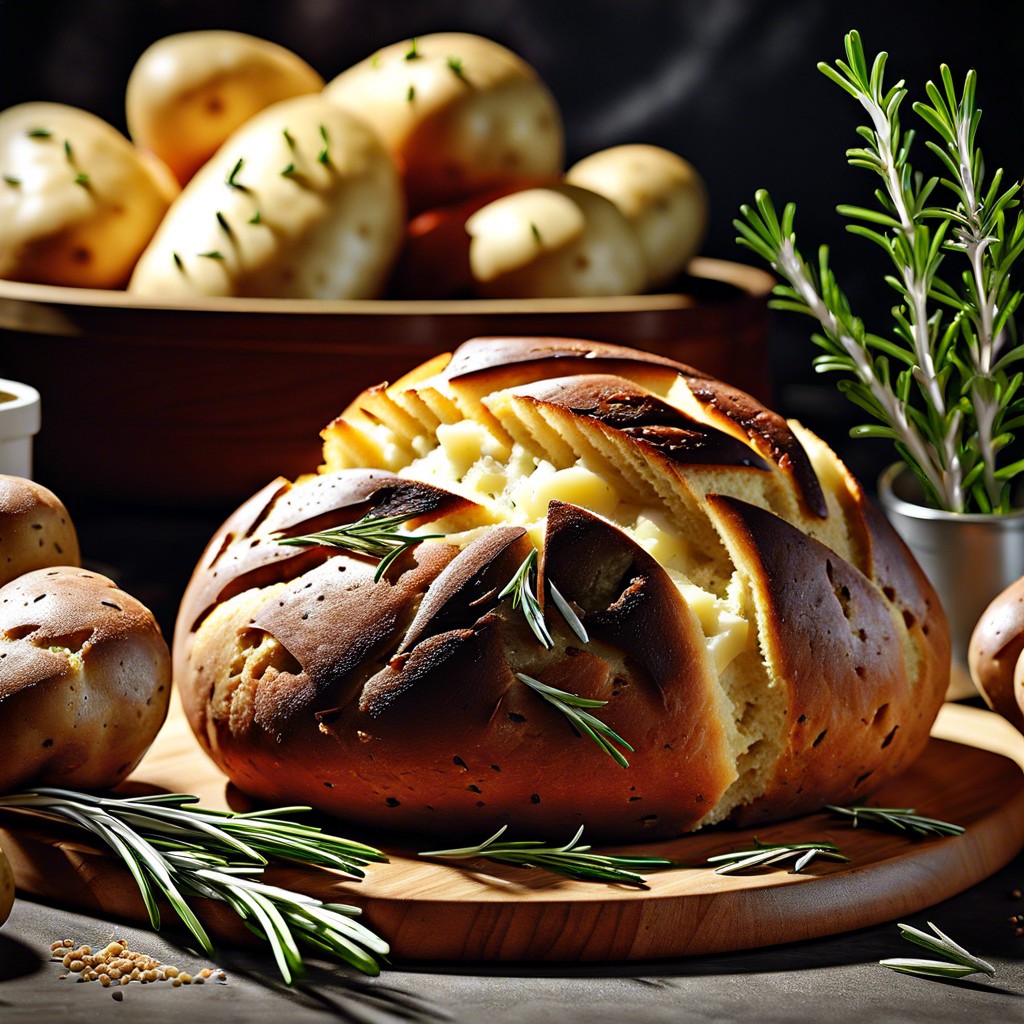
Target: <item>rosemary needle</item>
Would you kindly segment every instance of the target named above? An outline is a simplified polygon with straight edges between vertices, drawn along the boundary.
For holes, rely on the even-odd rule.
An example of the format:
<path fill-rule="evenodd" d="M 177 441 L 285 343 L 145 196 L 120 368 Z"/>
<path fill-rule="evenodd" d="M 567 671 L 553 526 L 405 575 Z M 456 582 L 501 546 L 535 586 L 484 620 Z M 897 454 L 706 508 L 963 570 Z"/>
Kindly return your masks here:
<path fill-rule="evenodd" d="M 992 965 L 969 952 L 944 933 L 932 922 L 927 923 L 934 934 L 930 934 L 903 923 L 898 924 L 902 937 L 943 958 L 937 961 L 933 960 L 909 958 L 896 958 L 879 961 L 880 965 L 899 972 L 946 978 L 960 978 L 976 973 L 983 973 L 991 977 L 996 973 Z"/>
<path fill-rule="evenodd" d="M 636 870 L 661 870 L 684 867 L 680 862 L 656 857 L 607 855 L 592 853 L 590 845 L 580 844 L 584 828 L 580 827 L 571 841 L 563 846 L 551 846 L 537 840 L 498 841 L 508 827 L 503 825 L 494 835 L 476 846 L 422 852 L 419 856 L 457 860 L 467 860 L 481 857 L 494 862 L 527 868 L 542 868 L 556 874 L 582 881 L 625 884 L 643 888 L 647 887 L 646 881 Z"/>
<path fill-rule="evenodd" d="M 962 826 L 937 819 L 917 815 L 913 808 L 887 808 L 863 806 L 851 806 L 843 807 L 828 805 L 826 809 L 839 816 L 851 818 L 853 827 L 868 826 L 906 833 L 916 836 L 956 836 L 962 834 L 967 830 Z"/>
<path fill-rule="evenodd" d="M 604 707 L 608 701 L 582 697 L 550 686 L 526 674 L 516 672 L 516 677 L 546 700 L 566 717 L 575 731 L 590 738 L 622 767 L 629 767 L 629 762 L 617 747 L 622 747 L 631 752 L 635 749 L 606 724 L 584 709 Z"/>
<path fill-rule="evenodd" d="M 796 861 L 790 873 L 800 873 L 817 857 L 837 861 L 848 862 L 849 858 L 842 854 L 834 844 L 825 841 L 774 845 L 760 843 L 755 836 L 753 848 L 717 855 L 707 859 L 707 863 L 719 865 L 714 869 L 717 874 L 732 874 L 753 868 L 771 866 L 789 860 Z"/>
<path fill-rule="evenodd" d="M 390 516 L 374 517 L 368 514 L 356 522 L 305 535 L 293 537 L 277 536 L 277 542 L 282 545 L 335 547 L 381 559 L 374 574 L 374 582 L 378 582 L 393 562 L 407 549 L 427 540 L 441 538 L 442 534 L 433 534 L 416 536 L 399 533 L 397 529 L 414 516 Z"/>
<path fill-rule="evenodd" d="M 538 553 L 534 547 L 521 564 L 509 582 L 498 595 L 499 600 L 511 596 L 513 608 L 521 609 L 532 632 L 545 649 L 552 649 L 554 644 L 536 593 L 536 569 Z M 572 631 L 583 644 L 589 643 L 589 636 L 582 622 L 567 601 L 554 585 L 549 582 L 548 589 L 555 605 Z"/>
<path fill-rule="evenodd" d="M 239 814 L 194 806 L 198 798 L 187 794 L 162 794 L 140 797 L 103 797 L 62 789 L 41 787 L 31 792 L 0 797 L 0 808 L 34 813 L 50 819 L 74 824 L 98 837 L 122 859 L 138 885 L 154 930 L 162 923 L 156 894 L 162 894 L 203 949 L 212 956 L 212 942 L 186 899 L 191 896 L 226 902 L 256 934 L 268 940 L 283 979 L 290 984 L 304 972 L 299 941 L 341 959 L 367 974 L 380 973 L 376 957 L 388 954 L 388 943 L 352 918 L 360 913 L 355 907 L 328 903 L 263 882 L 261 876 L 270 859 L 327 867 L 345 872 L 351 879 L 363 878 L 366 864 L 387 860 L 378 849 L 321 832 L 319 828 L 282 817 L 310 809 L 302 806 Z"/>

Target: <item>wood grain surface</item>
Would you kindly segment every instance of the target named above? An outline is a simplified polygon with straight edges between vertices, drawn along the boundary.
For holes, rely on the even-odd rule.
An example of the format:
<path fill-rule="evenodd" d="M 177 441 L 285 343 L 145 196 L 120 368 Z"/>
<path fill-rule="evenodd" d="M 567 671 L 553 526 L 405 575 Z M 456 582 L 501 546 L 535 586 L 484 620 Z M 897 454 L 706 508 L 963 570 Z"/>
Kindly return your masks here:
<path fill-rule="evenodd" d="M 694 867 L 648 874 L 649 890 L 570 881 L 541 871 L 498 866 L 482 860 L 462 866 L 420 859 L 401 837 L 360 835 L 334 822 L 335 831 L 378 844 L 389 853 L 390 863 L 371 866 L 362 883 L 346 882 L 328 870 L 274 866 L 267 880 L 322 898 L 362 906 L 366 922 L 389 940 L 397 960 L 567 961 L 651 959 L 768 946 L 861 928 L 910 914 L 967 889 L 1007 864 L 1024 844 L 1024 738 L 992 712 L 950 704 L 939 715 L 928 750 L 906 775 L 883 786 L 870 801 L 876 805 L 906 807 L 967 826 L 963 837 L 918 840 L 871 829 L 855 829 L 825 813 L 755 830 L 762 843 L 831 840 L 851 859 L 849 864 L 818 862 L 800 876 L 778 868 L 732 876 L 717 875 L 703 864 L 707 857 L 752 844 L 753 830 L 718 830 L 628 849 L 676 859 Z M 7 814 L 0 823 L 0 840 L 13 865 L 19 889 L 38 898 L 127 920 L 145 921 L 145 913 L 131 877 L 112 856 L 67 834 L 42 830 L 26 816 Z M 157 741 L 128 784 L 196 793 L 207 806 L 238 806 L 241 799 L 199 748 L 176 705 Z M 206 904 L 199 913 L 213 933 L 225 941 L 246 941 L 247 932 L 217 905 Z"/>

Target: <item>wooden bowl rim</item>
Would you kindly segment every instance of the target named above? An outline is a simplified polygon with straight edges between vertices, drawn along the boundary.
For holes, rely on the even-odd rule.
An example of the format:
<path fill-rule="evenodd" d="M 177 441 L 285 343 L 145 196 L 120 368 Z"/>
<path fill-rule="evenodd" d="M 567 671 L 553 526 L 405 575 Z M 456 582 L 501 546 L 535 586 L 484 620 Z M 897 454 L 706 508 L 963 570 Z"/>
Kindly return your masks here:
<path fill-rule="evenodd" d="M 591 314 L 698 309 L 703 304 L 692 295 L 680 291 L 637 295 L 506 300 L 498 299 L 418 300 L 387 299 L 367 300 L 321 300 L 220 297 L 173 299 L 159 299 L 116 290 L 88 289 L 0 280 L 0 327 L 20 327 L 17 308 L 20 304 L 69 308 L 206 313 L 221 316 L 225 314 L 295 314 L 318 317 L 383 315 L 393 317 L 511 315 Z M 686 277 L 734 287 L 743 299 L 766 299 L 777 281 L 766 271 L 741 263 L 698 256 L 688 265 Z"/>

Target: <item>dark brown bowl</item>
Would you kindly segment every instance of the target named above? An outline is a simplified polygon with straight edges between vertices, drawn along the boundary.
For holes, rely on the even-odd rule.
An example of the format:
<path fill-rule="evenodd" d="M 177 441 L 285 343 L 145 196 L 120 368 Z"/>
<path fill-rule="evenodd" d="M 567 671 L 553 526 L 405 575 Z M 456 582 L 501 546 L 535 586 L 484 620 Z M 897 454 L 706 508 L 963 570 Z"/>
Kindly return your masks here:
<path fill-rule="evenodd" d="M 34 385 L 42 395 L 42 428 L 35 445 L 35 476 L 69 500 L 78 497 L 175 508 L 218 507 L 241 501 L 277 475 L 293 478 L 320 463 L 320 431 L 363 387 L 397 378 L 425 360 L 472 337 L 505 335 L 574 337 L 620 343 L 666 355 L 720 377 L 770 402 L 766 340 L 771 275 L 738 263 L 696 258 L 673 293 L 595 299 L 423 301 L 322 301 L 243 299 L 160 302 L 126 293 L 0 282 L 0 375 Z"/>

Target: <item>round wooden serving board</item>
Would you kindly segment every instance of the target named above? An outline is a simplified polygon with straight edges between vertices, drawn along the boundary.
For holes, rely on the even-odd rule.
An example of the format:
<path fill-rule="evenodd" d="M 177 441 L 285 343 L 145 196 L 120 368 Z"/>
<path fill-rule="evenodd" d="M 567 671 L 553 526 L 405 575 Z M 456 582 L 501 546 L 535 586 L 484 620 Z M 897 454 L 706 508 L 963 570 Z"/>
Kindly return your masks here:
<path fill-rule="evenodd" d="M 702 865 L 708 856 L 752 845 L 754 831 L 722 829 L 620 851 L 665 856 L 695 867 L 648 874 L 648 890 L 572 881 L 540 871 L 503 867 L 482 860 L 463 866 L 425 860 L 384 837 L 359 835 L 339 825 L 338 832 L 383 846 L 391 862 L 370 867 L 364 882 L 348 882 L 326 870 L 273 866 L 267 880 L 323 899 L 362 906 L 366 922 L 391 943 L 394 958 L 421 960 L 620 960 L 674 957 L 764 946 L 833 934 L 895 919 L 962 892 L 1007 864 L 1024 844 L 1024 739 L 992 712 L 948 704 L 940 715 L 927 751 L 906 775 L 883 786 L 869 801 L 878 806 L 915 807 L 920 813 L 965 825 L 964 836 L 916 841 L 873 829 L 855 828 L 824 813 L 756 830 L 757 839 L 767 843 L 830 840 L 851 858 L 848 864 L 819 861 L 800 876 L 779 868 L 725 877 Z M 12 862 L 19 890 L 45 900 L 135 921 L 147 920 L 131 877 L 115 858 L 66 834 L 47 834 L 26 815 L 7 814 L 0 824 L 0 841 Z M 229 787 L 195 741 L 178 707 L 130 781 L 200 796 L 204 805 L 226 807 Z M 221 940 L 242 942 L 247 934 L 219 905 L 208 904 L 199 914 Z"/>

